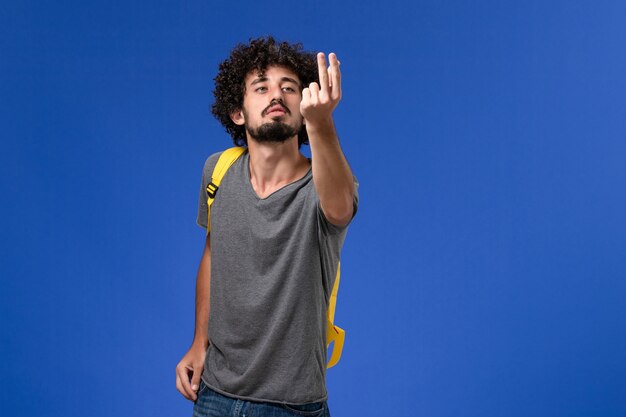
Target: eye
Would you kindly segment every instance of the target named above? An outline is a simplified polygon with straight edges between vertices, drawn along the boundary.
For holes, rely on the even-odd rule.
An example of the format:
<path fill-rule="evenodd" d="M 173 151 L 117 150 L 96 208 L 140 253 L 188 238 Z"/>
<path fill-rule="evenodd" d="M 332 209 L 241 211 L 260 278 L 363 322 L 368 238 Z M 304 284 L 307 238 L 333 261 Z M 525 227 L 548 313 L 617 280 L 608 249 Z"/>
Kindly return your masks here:
<path fill-rule="evenodd" d="M 295 90 L 291 87 L 283 87 L 283 90 L 290 92 L 295 92 Z"/>
<path fill-rule="evenodd" d="M 261 86 L 257 88 L 256 87 L 255 92 L 264 92 L 267 88 L 263 86 Z"/>

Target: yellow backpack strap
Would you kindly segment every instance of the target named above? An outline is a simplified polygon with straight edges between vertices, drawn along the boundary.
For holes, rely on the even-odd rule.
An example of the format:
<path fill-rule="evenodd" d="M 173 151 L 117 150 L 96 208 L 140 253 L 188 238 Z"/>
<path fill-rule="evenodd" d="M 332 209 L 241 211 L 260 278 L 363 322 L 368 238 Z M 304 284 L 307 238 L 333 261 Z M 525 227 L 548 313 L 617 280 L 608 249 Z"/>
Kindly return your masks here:
<path fill-rule="evenodd" d="M 222 180 L 230 166 L 243 154 L 246 148 L 244 147 L 233 147 L 222 152 L 213 171 L 211 179 L 206 188 L 208 198 L 207 201 L 207 235 L 210 231 L 210 210 Z"/>
<path fill-rule="evenodd" d="M 337 296 L 340 279 L 340 264 L 338 264 L 337 273 L 335 281 L 329 302 L 329 306 L 327 312 L 327 346 L 328 348 L 333 341 L 334 343 L 333 352 L 327 366 L 328 369 L 337 364 L 341 356 L 342 351 L 345 338 L 345 331 L 334 324 L 334 320 Z"/>

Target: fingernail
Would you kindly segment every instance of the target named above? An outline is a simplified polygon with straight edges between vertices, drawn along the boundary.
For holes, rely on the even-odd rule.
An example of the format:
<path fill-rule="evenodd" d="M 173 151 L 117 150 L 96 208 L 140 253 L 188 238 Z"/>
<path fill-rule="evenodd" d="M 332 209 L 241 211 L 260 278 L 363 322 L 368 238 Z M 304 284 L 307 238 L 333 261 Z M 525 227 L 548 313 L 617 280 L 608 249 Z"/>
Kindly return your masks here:
<path fill-rule="evenodd" d="M 198 385 L 193 385 L 192 388 L 194 390 L 198 390 L 199 386 L 198 388 Z"/>

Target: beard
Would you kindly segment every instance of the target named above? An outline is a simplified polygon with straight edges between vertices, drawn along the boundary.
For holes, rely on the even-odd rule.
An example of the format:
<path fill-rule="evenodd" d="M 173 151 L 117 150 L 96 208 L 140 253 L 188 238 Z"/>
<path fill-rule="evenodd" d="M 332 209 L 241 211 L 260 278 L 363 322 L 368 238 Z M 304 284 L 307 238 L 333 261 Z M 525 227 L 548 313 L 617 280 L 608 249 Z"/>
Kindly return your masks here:
<path fill-rule="evenodd" d="M 245 127 L 249 135 L 258 142 L 267 143 L 281 143 L 286 141 L 294 136 L 298 135 L 299 130 L 285 123 L 276 120 L 272 122 L 265 123 L 260 126 L 255 128 L 246 124 Z"/>
<path fill-rule="evenodd" d="M 250 137 L 261 143 L 282 143 L 299 134 L 299 133 L 304 127 L 303 121 L 300 120 L 299 125 L 294 127 L 281 121 L 279 117 L 270 122 L 264 123 L 257 127 L 254 127 L 246 123 L 245 128 Z M 273 99 L 269 106 L 262 112 L 261 116 L 264 116 L 271 107 L 278 104 L 284 109 L 287 115 L 291 114 L 288 108 L 280 101 Z M 245 109 L 242 109 L 245 119 L 249 121 L 249 116 Z"/>

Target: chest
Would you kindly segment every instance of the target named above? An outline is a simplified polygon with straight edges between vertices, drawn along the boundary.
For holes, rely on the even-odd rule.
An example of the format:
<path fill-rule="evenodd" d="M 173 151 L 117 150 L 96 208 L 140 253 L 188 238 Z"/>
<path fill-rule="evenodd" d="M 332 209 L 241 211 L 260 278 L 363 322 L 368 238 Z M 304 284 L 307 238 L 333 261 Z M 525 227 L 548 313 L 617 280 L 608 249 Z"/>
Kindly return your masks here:
<path fill-rule="evenodd" d="M 256 248 L 267 246 L 279 247 L 295 240 L 317 240 L 316 227 L 316 204 L 312 178 L 308 175 L 297 181 L 275 189 L 264 198 L 257 195 L 244 169 L 239 165 L 234 165 L 223 180 L 211 210 L 211 234 L 221 242 L 231 242 Z"/>

